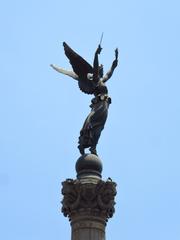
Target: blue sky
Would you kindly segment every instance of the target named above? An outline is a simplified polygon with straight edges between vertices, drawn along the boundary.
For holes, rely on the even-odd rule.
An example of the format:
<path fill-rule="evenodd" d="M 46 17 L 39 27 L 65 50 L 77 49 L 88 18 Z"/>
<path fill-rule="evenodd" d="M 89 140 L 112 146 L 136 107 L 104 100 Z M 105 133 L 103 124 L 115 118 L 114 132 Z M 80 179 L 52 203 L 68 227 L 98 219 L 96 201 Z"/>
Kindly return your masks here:
<path fill-rule="evenodd" d="M 5 240 L 70 239 L 70 227 L 68 222 L 59 211 L 61 198 L 61 182 L 67 178 L 75 178 L 75 163 L 79 156 L 77 145 L 78 136 L 84 120 L 89 112 L 89 105 L 91 97 L 80 92 L 75 81 L 52 70 L 48 65 L 53 63 L 68 69 L 70 65 L 63 52 L 62 42 L 65 41 L 74 49 L 91 63 L 102 31 L 104 36 L 102 45 L 103 49 L 100 60 L 104 65 L 105 70 L 108 70 L 114 57 L 114 48 L 119 47 L 120 63 L 113 76 L 107 84 L 112 101 L 106 126 L 102 133 L 98 147 L 98 152 L 103 162 L 103 178 L 111 177 L 118 185 L 118 194 L 116 200 L 116 213 L 107 226 L 107 239 L 139 240 L 180 239 L 180 123 L 180 18 L 179 13 L 180 5 L 179 1 L 154 1 L 129 0 L 123 1 L 114 0 L 108 1 L 84 1 L 80 0 L 72 1 L 41 1 L 7 1 L 1 3 L 0 23 L 1 27 L 1 77 L 0 100 L 1 104 L 0 133 L 0 158 L 1 162 L 0 175 L 0 190 L 2 194 L 0 208 L 1 215 L 0 222 L 1 227 L 0 238 Z"/>

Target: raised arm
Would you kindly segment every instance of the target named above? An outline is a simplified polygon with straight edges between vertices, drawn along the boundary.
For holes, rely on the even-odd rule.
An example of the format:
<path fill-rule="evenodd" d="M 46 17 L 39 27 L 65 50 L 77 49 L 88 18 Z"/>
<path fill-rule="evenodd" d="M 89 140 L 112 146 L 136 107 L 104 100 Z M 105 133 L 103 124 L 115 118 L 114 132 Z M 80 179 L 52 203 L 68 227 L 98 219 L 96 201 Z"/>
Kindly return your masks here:
<path fill-rule="evenodd" d="M 52 64 L 50 66 L 58 72 L 66 75 L 73 78 L 73 79 L 78 80 L 79 79 L 77 74 L 76 74 L 72 71 L 66 70 Z"/>
<path fill-rule="evenodd" d="M 118 48 L 116 48 L 115 51 L 115 59 L 112 64 L 111 68 L 105 75 L 102 80 L 104 82 L 105 82 L 110 79 L 113 73 L 115 68 L 117 67 L 118 63 Z"/>
<path fill-rule="evenodd" d="M 99 80 L 99 63 L 98 56 L 100 53 L 102 49 L 100 45 L 99 45 L 95 53 L 93 67 L 93 80 L 94 82 L 98 82 Z"/>

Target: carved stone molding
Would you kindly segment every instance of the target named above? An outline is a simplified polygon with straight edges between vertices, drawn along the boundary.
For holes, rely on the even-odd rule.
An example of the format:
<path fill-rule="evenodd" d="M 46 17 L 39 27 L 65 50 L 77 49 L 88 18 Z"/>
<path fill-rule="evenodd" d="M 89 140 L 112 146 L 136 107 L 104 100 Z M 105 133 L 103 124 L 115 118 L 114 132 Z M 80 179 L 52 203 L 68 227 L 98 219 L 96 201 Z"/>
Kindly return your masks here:
<path fill-rule="evenodd" d="M 70 221 L 72 220 L 74 221 L 77 216 L 79 220 L 84 218 L 88 219 L 88 215 L 92 221 L 93 217 L 100 222 L 101 220 L 106 221 L 113 216 L 114 211 L 115 211 L 114 207 L 115 203 L 114 199 L 116 194 L 116 183 L 109 180 L 105 181 L 99 180 L 95 183 L 91 182 L 83 182 L 80 180 L 76 180 L 68 179 L 61 184 L 63 185 L 62 192 L 63 196 L 62 205 L 62 211 L 65 217 L 69 217 Z"/>

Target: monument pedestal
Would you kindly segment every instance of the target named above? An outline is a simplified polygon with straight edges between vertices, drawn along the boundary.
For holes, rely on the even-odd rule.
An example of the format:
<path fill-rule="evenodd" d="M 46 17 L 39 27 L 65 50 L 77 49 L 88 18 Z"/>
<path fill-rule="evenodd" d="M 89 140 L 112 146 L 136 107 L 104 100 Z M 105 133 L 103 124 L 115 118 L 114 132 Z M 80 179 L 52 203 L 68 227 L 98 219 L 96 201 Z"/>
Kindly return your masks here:
<path fill-rule="evenodd" d="M 112 217 L 115 210 L 114 209 L 115 202 L 114 200 L 116 193 L 116 183 L 109 179 L 106 181 L 101 180 L 102 164 L 100 160 L 96 155 L 92 154 L 85 154 L 79 158 L 76 164 L 77 179 L 68 179 L 61 184 L 63 185 L 62 192 L 63 196 L 62 205 L 62 211 L 64 216 L 68 217 L 71 223 L 71 227 L 72 231 L 71 240 L 105 240 L 105 229 L 108 219 Z"/>

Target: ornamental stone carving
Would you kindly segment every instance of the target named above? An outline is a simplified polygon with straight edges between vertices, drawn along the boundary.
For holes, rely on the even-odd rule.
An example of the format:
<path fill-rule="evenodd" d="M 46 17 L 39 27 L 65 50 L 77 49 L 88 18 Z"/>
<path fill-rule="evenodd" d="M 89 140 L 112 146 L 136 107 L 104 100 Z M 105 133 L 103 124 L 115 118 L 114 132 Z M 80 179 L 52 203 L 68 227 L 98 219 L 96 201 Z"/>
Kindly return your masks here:
<path fill-rule="evenodd" d="M 61 184 L 63 185 L 62 192 L 63 196 L 62 205 L 62 210 L 63 214 L 71 220 L 73 214 L 78 215 L 75 213 L 81 214 L 85 213 L 92 216 L 96 216 L 103 215 L 106 221 L 113 216 L 114 211 L 115 211 L 114 207 L 115 203 L 114 199 L 116 194 L 116 183 L 110 180 L 104 181 L 98 179 L 96 183 L 92 182 L 85 182 L 85 183 L 78 179 L 74 180 L 68 179 Z"/>

